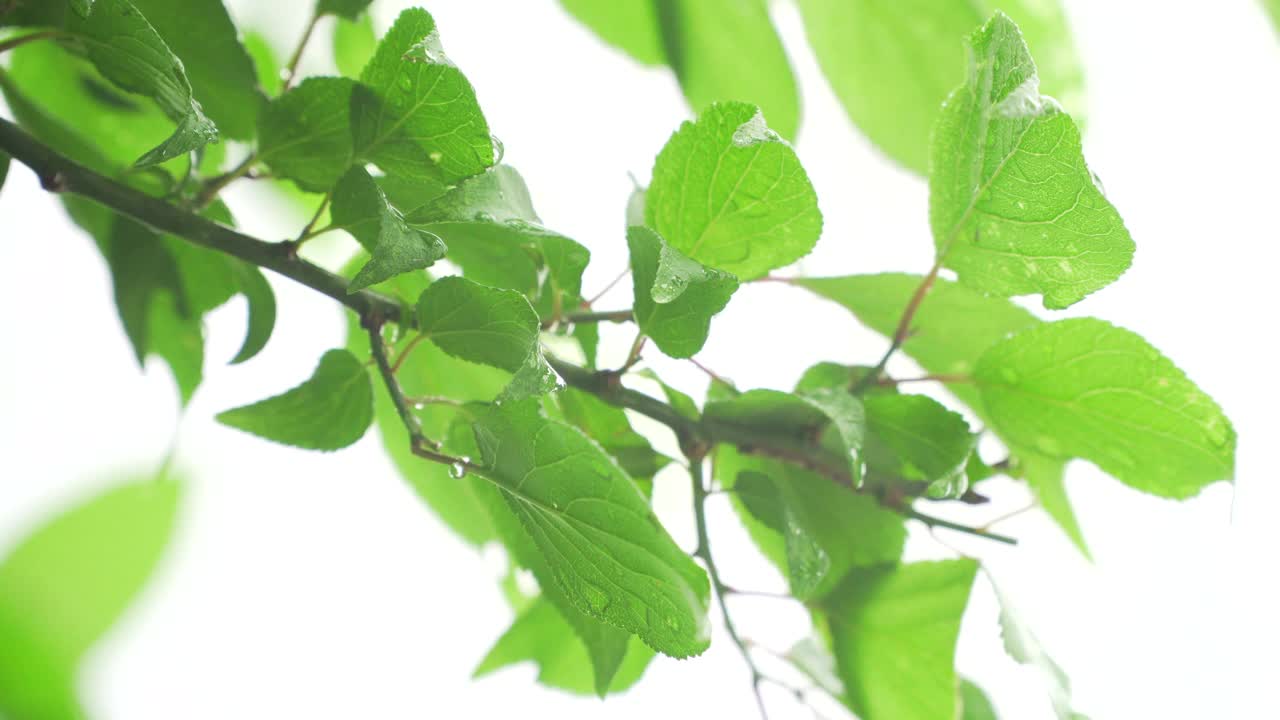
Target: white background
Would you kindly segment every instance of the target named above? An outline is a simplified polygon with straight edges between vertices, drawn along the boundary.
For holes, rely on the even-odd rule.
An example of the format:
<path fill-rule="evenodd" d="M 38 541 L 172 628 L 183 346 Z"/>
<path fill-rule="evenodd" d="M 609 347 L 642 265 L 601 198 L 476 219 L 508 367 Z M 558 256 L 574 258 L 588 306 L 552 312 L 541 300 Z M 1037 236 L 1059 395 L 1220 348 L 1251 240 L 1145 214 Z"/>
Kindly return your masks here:
<path fill-rule="evenodd" d="M 1086 154 L 1139 245 L 1134 267 L 1115 285 L 1072 308 L 1140 331 L 1223 405 L 1239 431 L 1238 479 L 1180 504 L 1139 495 L 1081 462 L 1072 466 L 1068 485 L 1096 560 L 1085 562 L 1041 512 L 1028 513 L 1000 526 L 1023 540 L 1015 550 L 947 535 L 956 546 L 982 555 L 1073 682 L 1079 711 L 1100 718 L 1280 718 L 1274 675 L 1278 668 L 1276 474 L 1275 266 L 1280 155 L 1280 54 L 1276 37 L 1253 1 L 1066 0 L 1090 83 Z M 94 717 L 136 720 L 183 718 L 653 717 L 753 716 L 744 665 L 721 634 L 705 657 L 683 663 L 659 658 L 636 689 L 604 704 L 537 687 L 527 665 L 472 683 L 469 672 L 511 619 L 494 583 L 501 562 L 476 554 L 446 532 L 397 477 L 374 435 L 334 455 L 288 450 L 215 425 L 214 412 L 275 393 L 308 375 L 322 351 L 342 343 L 343 323 L 331 302 L 276 277 L 281 320 L 266 352 L 246 366 L 227 367 L 241 337 L 243 308 L 238 300 L 209 318 L 206 381 L 179 427 L 179 464 L 189 476 L 180 532 L 155 582 L 91 656 L 81 687 Z M 154 467 L 171 443 L 178 418 L 172 381 L 161 364 L 139 373 L 112 306 L 109 277 L 93 246 L 16 162 L 0 198 L 0 318 L 0 548 L 8 547 L 48 513 L 123 472 Z M 525 175 L 545 223 L 587 244 L 595 255 L 584 286 L 597 290 L 625 266 L 623 211 L 633 173 L 644 182 L 654 155 L 687 111 L 669 74 L 642 68 L 604 46 L 547 0 L 432 0 L 446 50 L 471 79 L 509 161 Z M 827 225 L 822 241 L 798 271 L 821 275 L 927 268 L 930 259 L 925 182 L 891 166 L 847 122 L 809 55 L 794 6 L 782 1 L 775 12 L 801 81 L 805 114 L 797 149 L 819 193 Z M 839 308 L 782 285 L 745 286 L 715 324 L 703 361 L 742 386 L 787 387 L 813 361 L 870 361 L 884 345 Z M 1052 716 L 1037 676 L 1002 655 L 990 590 L 980 578 L 962 635 L 957 664 L 989 690 L 1005 719 L 1035 720 Z M 729 583 L 757 588 L 780 588 L 780 579 L 757 558 L 726 508 L 715 507 L 711 524 Z M 802 611 L 773 600 L 737 600 L 738 626 L 759 642 L 782 648 L 806 630 Z M 265 3 L 233 2 L 238 18 L 289 48 L 299 33 L 310 0 Z M 265 214 L 273 199 L 238 186 L 231 196 L 244 225 L 266 237 L 283 237 L 302 220 Z M 685 479 L 673 472 L 659 479 L 660 511 L 683 543 L 691 537 Z M 998 507 L 964 511 L 975 524 L 1026 502 L 1022 489 L 1004 482 Z M 658 365 L 697 397 L 706 379 L 684 362 Z M 911 557 L 943 557 L 949 552 L 921 532 L 908 545 Z M 812 717 L 784 695 L 769 695 L 775 718 Z M 327 73 L 327 23 L 305 66 Z M 378 19 L 384 29 L 400 8 L 380 0 Z M 601 305 L 629 306 L 625 285 Z"/>

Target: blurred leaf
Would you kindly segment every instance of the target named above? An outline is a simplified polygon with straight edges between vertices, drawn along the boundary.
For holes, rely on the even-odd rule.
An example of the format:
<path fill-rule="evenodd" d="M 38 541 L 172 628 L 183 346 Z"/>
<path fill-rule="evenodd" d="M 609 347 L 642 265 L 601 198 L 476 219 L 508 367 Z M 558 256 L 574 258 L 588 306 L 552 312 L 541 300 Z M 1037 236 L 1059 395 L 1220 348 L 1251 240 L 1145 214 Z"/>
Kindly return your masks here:
<path fill-rule="evenodd" d="M 504 633 L 475 670 L 474 677 L 481 677 L 513 664 L 530 661 L 539 667 L 538 680 L 541 684 L 580 694 L 597 693 L 595 674 L 586 646 L 552 603 L 541 597 L 534 600 L 515 620 L 510 628 Z M 636 683 L 654 656 L 654 651 L 647 647 L 635 636 L 631 636 L 624 659 L 607 686 L 607 692 L 623 692 Z"/>
<path fill-rule="evenodd" d="M 367 12 L 354 21 L 339 17 L 334 24 L 332 43 L 335 63 L 341 75 L 354 78 L 359 76 L 362 70 L 373 56 L 377 45 L 377 41 L 371 16 Z"/>
<path fill-rule="evenodd" d="M 271 97 L 279 94 L 283 85 L 283 80 L 281 76 L 282 67 L 271 43 L 264 35 L 256 31 L 250 30 L 243 33 L 242 43 L 253 63 L 259 88 Z"/>
<path fill-rule="evenodd" d="M 597 34 L 605 42 L 622 50 L 644 65 L 664 65 L 667 60 L 661 30 L 657 5 L 654 0 L 614 0 L 610 2 L 600 2 L 596 0 L 560 0 L 564 9 Z"/>
<path fill-rule="evenodd" d="M 733 489 L 745 508 L 762 523 L 782 536 L 786 555 L 788 576 L 792 594 L 801 599 L 808 599 L 823 582 L 830 570 L 831 561 L 817 537 L 819 530 L 812 525 L 805 513 L 803 503 L 791 497 L 791 488 L 787 483 L 777 484 L 768 476 L 754 471 L 744 471 L 738 475 Z"/>
<path fill-rule="evenodd" d="M 694 122 L 684 122 L 655 159 L 652 182 L 646 194 L 646 223 L 685 256 L 710 267 L 732 273 L 745 282 L 798 260 L 815 246 L 823 224 L 814 191 L 793 149 L 766 125 L 763 115 L 754 106 L 733 102 L 712 105 Z"/>
<path fill-rule="evenodd" d="M 318 0 L 316 6 L 316 15 L 333 14 L 350 21 L 356 21 L 367 9 L 373 0 Z"/>
<path fill-rule="evenodd" d="M 961 678 L 959 687 L 960 703 L 962 713 L 959 720 L 999 720 L 989 699 L 981 688 L 966 678 Z"/>
<path fill-rule="evenodd" d="M 899 566 L 852 570 L 840 587 L 824 601 L 839 673 L 847 690 L 846 701 L 862 720 L 934 720 L 958 716 L 957 680 L 954 665 L 954 654 L 961 621 L 977 569 L 976 561 L 966 559 L 904 564 Z"/>
<path fill-rule="evenodd" d="M 147 478 L 116 485 L 86 502 L 66 510 L 22 539 L 0 564 L 0 715 L 16 718 L 58 719 L 86 717 L 76 698 L 76 676 L 81 659 L 132 602 L 152 574 L 172 534 L 181 487 L 176 480 Z"/>
<path fill-rule="evenodd" d="M 1006 651 L 1013 659 L 1025 665 L 1029 665 L 1039 670 L 1045 680 L 1057 720 L 1088 720 L 1083 716 L 1072 711 L 1070 682 L 1064 671 L 1046 654 L 1035 635 L 1021 620 L 1006 596 L 993 581 L 992 586 L 999 602 L 1001 631 Z"/>
<path fill-rule="evenodd" d="M 364 364 L 347 350 L 330 350 L 322 357 L 314 374 L 300 385 L 282 394 L 251 404 L 222 412 L 216 417 L 219 422 L 279 443 L 315 450 L 336 450 L 353 444 L 362 437 L 372 422 L 372 384 Z"/>
<path fill-rule="evenodd" d="M 690 357 L 699 351 L 706 342 L 711 318 L 722 310 L 738 287 L 737 279 L 728 273 L 708 268 L 682 254 L 669 245 L 657 234 L 645 227 L 633 226 L 628 231 L 634 292 L 634 314 L 641 331 L 650 337 L 664 353 L 677 358 Z"/>
<path fill-rule="evenodd" d="M 851 120 L 888 156 L 922 175 L 928 172 L 930 134 L 945 98 L 966 77 L 960 62 L 965 38 L 998 7 L 1018 21 L 1039 63 L 1044 89 L 1078 115 L 1083 97 L 1083 73 L 1059 0 L 974 0 L 938 2 L 934 0 L 800 0 L 808 40 L 823 71 Z"/>

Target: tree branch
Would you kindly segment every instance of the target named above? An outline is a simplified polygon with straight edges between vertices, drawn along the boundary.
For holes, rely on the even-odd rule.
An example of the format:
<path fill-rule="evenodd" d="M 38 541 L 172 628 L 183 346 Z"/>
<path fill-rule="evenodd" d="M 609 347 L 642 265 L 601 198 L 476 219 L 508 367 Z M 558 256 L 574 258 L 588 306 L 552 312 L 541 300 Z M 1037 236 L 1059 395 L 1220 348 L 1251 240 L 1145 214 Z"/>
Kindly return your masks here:
<path fill-rule="evenodd" d="M 389 321 L 407 329 L 416 329 L 416 318 L 402 313 L 399 301 L 369 290 L 350 293 L 347 280 L 298 256 L 295 242 L 269 243 L 249 236 L 103 176 L 54 151 L 11 122 L 0 117 L 0 148 L 34 171 L 47 191 L 76 193 L 160 231 L 275 272 L 334 299 L 356 312 L 370 333 L 371 351 L 399 413 L 405 422 L 415 454 L 434 461 L 455 465 L 463 460 L 438 453 L 438 446 L 423 436 L 396 379 L 381 340 L 381 327 Z M 591 371 L 548 355 L 547 360 L 568 385 L 587 391 L 615 406 L 635 411 L 672 428 L 685 452 L 720 444 L 731 444 L 746 453 L 769 457 L 813 471 L 857 492 L 876 492 L 885 506 L 911 517 L 912 509 L 887 501 L 877 486 L 854 488 L 847 467 L 820 452 L 816 446 L 701 417 L 687 417 L 668 404 L 622 385 L 620 373 Z M 934 524 L 1005 541 L 1002 537 L 940 522 Z M 909 485 L 893 484 L 896 496 L 916 494 Z M 476 469 L 464 461 L 463 469 Z"/>

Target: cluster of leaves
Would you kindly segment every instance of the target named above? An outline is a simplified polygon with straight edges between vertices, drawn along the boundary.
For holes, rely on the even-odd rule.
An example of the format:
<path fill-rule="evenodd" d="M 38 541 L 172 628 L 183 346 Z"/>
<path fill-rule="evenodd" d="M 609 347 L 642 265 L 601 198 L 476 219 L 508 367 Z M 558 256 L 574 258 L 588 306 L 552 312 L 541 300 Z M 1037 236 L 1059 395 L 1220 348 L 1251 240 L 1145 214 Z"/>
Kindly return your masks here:
<path fill-rule="evenodd" d="M 1066 308 L 1117 279 L 1131 263 L 1134 242 L 1083 160 L 1078 126 L 1039 82 L 1075 100 L 1082 79 L 1054 4 L 1003 3 L 1023 25 L 977 1 L 888 10 L 873 0 L 800 2 L 812 45 L 851 118 L 891 157 L 928 175 L 936 263 L 928 273 L 786 279 L 840 305 L 892 343 L 874 366 L 815 365 L 790 392 L 714 383 L 703 404 L 662 383 L 663 400 L 630 388 L 644 337 L 670 358 L 692 358 L 739 287 L 789 265 L 813 250 L 823 228 L 817 195 L 791 145 L 799 117 L 795 85 L 763 2 L 563 0 L 569 11 L 644 63 L 669 64 L 699 114 L 679 127 L 656 156 L 650 183 L 626 207 L 634 306 L 624 313 L 597 313 L 583 297 L 588 247 L 542 224 L 521 175 L 506 163 L 468 79 L 444 52 L 434 20 L 424 9 L 406 10 L 379 40 L 366 13 L 369 0 L 319 0 L 305 36 L 332 15 L 338 75 L 293 81 L 303 42 L 282 71 L 260 37 L 240 37 L 219 0 L 70 0 L 19 5 L 0 22 L 39 30 L 11 43 L 0 87 L 22 130 L 120 190 L 94 196 L 64 172 L 42 176 L 100 248 L 112 274 L 119 317 L 140 359 L 157 354 L 172 368 L 186 402 L 204 372 L 202 315 L 239 294 L 248 300 L 248 331 L 238 363 L 265 347 L 276 320 L 272 290 L 251 258 L 341 299 L 351 307 L 349 343 L 326 352 L 309 378 L 278 395 L 219 414 L 221 423 L 286 445 L 334 451 L 357 442 L 375 424 L 400 472 L 442 521 L 470 543 L 505 546 L 512 569 L 537 579 L 535 595 L 505 586 L 517 618 L 477 669 L 477 675 L 531 660 L 548 686 L 606 695 L 634 684 L 656 653 L 684 659 L 709 647 L 711 597 L 728 593 L 715 571 L 702 504 L 712 487 L 727 492 L 752 538 L 813 614 L 814 636 L 784 654 L 799 670 L 866 720 L 993 716 L 980 690 L 957 677 L 953 648 L 978 566 L 972 559 L 902 563 L 907 519 L 933 520 L 914 506 L 932 501 L 982 502 L 982 481 L 1002 472 L 1021 478 L 1084 553 L 1087 549 L 1062 485 L 1065 464 L 1078 457 L 1149 494 L 1181 499 L 1233 474 L 1235 434 L 1222 411 L 1169 360 L 1134 332 L 1094 319 L 1043 320 L 1009 298 L 1039 294 L 1046 309 Z M 19 716 L 75 717 L 68 689 L 77 659 L 101 625 L 70 638 L 31 623 L 30 571 L 39 535 L 0 568 L 0 638 L 0 708 Z M 257 256 L 259 242 L 225 231 L 234 220 L 217 195 L 229 183 L 249 176 L 284 187 L 317 210 L 299 236 Z M 631 426 L 630 410 L 671 426 L 690 466 L 703 567 L 672 539 L 649 505 L 653 476 L 672 462 Z M 902 393 L 884 368 L 898 349 L 912 357 L 1009 448 L 1007 460 L 985 463 L 967 416 L 926 395 Z M 1066 679 L 1006 605 L 1002 620 L 1009 654 L 1045 669 L 1059 716 L 1073 717 Z M 639 336 L 626 368 L 596 370 L 599 320 L 634 321 Z M 337 279 L 297 254 L 309 239 L 330 232 L 349 235 L 356 256 Z M 134 191 L 190 213 L 187 232 L 118 200 Z M 54 690 L 19 693 L 19 665 L 38 661 L 56 669 Z M 220 138 L 243 145 L 235 163 Z M 957 49 L 968 37 L 967 71 Z M 1037 67 L 1028 44 L 1049 60 Z"/>

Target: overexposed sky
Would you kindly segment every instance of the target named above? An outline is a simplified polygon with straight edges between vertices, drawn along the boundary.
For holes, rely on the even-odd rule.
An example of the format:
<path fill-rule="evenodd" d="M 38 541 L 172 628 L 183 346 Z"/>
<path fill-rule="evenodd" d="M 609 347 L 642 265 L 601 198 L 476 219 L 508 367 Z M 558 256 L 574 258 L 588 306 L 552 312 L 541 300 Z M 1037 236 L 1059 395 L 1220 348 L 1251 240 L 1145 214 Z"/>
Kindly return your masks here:
<path fill-rule="evenodd" d="M 1181 503 L 1141 496 L 1082 462 L 1072 466 L 1068 483 L 1096 562 L 1086 563 L 1043 514 L 1029 513 L 1001 527 L 1023 540 L 1016 550 L 948 535 L 964 551 L 980 553 L 1074 684 L 1077 709 L 1097 720 L 1280 717 L 1272 686 L 1280 635 L 1275 548 L 1280 547 L 1280 484 L 1272 457 L 1277 432 L 1273 297 L 1280 156 L 1280 44 L 1255 1 L 1065 0 L 1087 69 L 1089 117 L 1084 150 L 1138 244 L 1134 266 L 1118 283 L 1070 308 L 1141 332 L 1220 402 L 1239 431 L 1238 480 Z M 322 351 L 343 343 L 344 323 L 331 301 L 274 277 L 281 313 L 267 351 L 245 366 L 227 367 L 240 341 L 244 311 L 238 300 L 209 317 L 205 383 L 180 426 L 178 464 L 189 478 L 180 533 L 155 583 L 94 653 L 82 689 L 95 717 L 121 720 L 308 717 L 312 718 L 555 717 L 560 718 L 751 717 L 755 712 L 743 663 L 721 633 L 706 656 L 692 661 L 657 660 L 634 691 L 603 703 L 538 687 L 528 665 L 473 682 L 469 673 L 511 619 L 496 583 L 501 558 L 475 554 L 438 524 L 394 473 L 375 434 L 345 451 L 325 455 L 280 447 L 216 425 L 214 412 L 276 393 L 308 376 Z M 112 306 L 109 277 L 99 254 L 16 162 L 0 195 L 0 295 L 6 340 L 0 353 L 0 554 L 44 515 L 120 472 L 155 465 L 175 434 L 176 396 L 166 368 L 139 373 Z M 430 0 L 447 52 L 469 77 L 510 162 L 524 174 L 543 220 L 593 250 L 584 287 L 598 290 L 626 265 L 623 212 L 633 175 L 645 182 L 655 153 L 688 112 L 668 72 L 641 68 L 562 14 L 555 0 Z M 784 0 L 774 10 L 801 82 L 805 110 L 797 150 L 817 189 L 826 220 L 823 241 L 797 270 L 816 275 L 927 269 L 931 258 L 925 181 L 893 167 L 848 123 L 813 62 L 794 7 Z M 783 285 L 746 285 L 717 320 L 702 360 L 743 387 L 789 387 L 804 368 L 820 360 L 863 361 L 877 358 L 884 344 L 841 309 Z M 1005 719 L 1039 720 L 1053 717 L 1034 673 L 1007 660 L 1000 646 L 992 595 L 980 578 L 961 638 L 958 667 L 989 691 Z M 780 578 L 757 557 L 726 507 L 716 506 L 710 522 L 728 582 L 743 587 L 781 587 Z M 775 601 L 740 599 L 733 610 L 745 635 L 782 649 L 807 629 L 803 611 Z M 231 3 L 239 19 L 289 48 L 301 30 L 311 0 Z M 265 237 L 284 237 L 304 220 L 267 213 L 273 200 L 239 186 L 230 196 L 242 224 Z M 659 477 L 658 506 L 679 541 L 691 541 L 687 481 L 675 471 Z M 687 363 L 659 360 L 657 369 L 697 397 L 706 379 Z M 997 480 L 998 507 L 962 516 L 978 523 L 1026 501 L 1021 488 Z M 923 533 L 912 533 L 910 557 L 943 557 L 948 552 Z M 326 23 L 304 67 L 328 73 Z M 774 718 L 812 718 L 783 695 L 770 695 Z M 379 28 L 386 28 L 404 3 L 377 0 Z M 630 305 L 625 286 L 600 303 L 606 309 Z M 624 351 L 629 331 L 607 327 L 606 336 Z"/>

